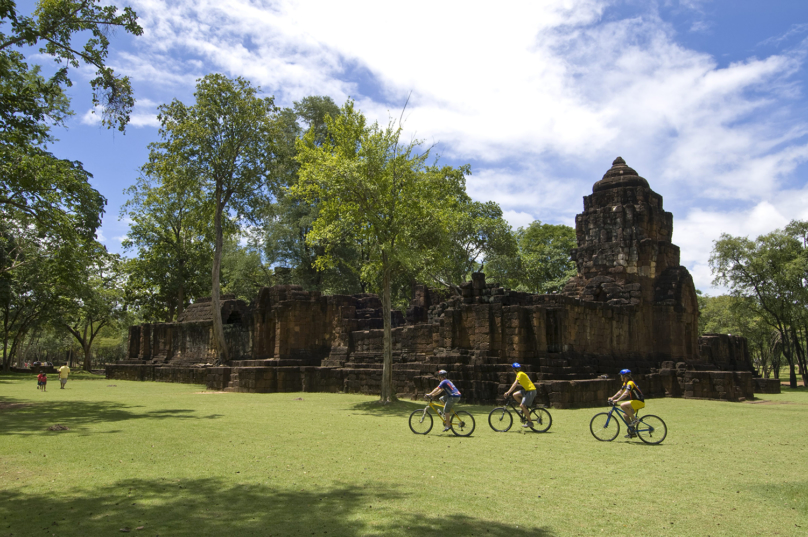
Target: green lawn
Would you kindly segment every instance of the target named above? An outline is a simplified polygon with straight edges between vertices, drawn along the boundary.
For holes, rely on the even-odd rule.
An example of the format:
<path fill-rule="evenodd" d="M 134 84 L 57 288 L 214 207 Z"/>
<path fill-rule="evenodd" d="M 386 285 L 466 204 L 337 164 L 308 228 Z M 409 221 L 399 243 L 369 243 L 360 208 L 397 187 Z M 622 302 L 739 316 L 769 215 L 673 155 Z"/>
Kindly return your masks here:
<path fill-rule="evenodd" d="M 369 397 L 339 394 L 290 393 L 261 395 L 202 393 L 202 386 L 118 381 L 71 380 L 64 391 L 53 378 L 46 393 L 37 392 L 33 376 L 0 375 L 0 535 L 118 535 L 123 527 L 139 535 L 182 536 L 316 535 L 329 537 L 363 535 L 609 535 L 805 535 L 808 531 L 808 479 L 805 475 L 808 434 L 808 392 L 802 389 L 746 403 L 666 399 L 648 401 L 648 412 L 660 415 L 668 423 L 668 437 L 660 447 L 632 441 L 596 442 L 587 427 L 597 409 L 551 410 L 555 422 L 548 433 L 492 432 L 487 423 L 488 408 L 463 406 L 478 418 L 475 435 L 464 439 L 437 431 L 418 437 L 407 428 L 407 415 L 418 405 L 409 402 L 382 409 Z M 67 425 L 69 431 L 48 431 L 53 424 Z"/>

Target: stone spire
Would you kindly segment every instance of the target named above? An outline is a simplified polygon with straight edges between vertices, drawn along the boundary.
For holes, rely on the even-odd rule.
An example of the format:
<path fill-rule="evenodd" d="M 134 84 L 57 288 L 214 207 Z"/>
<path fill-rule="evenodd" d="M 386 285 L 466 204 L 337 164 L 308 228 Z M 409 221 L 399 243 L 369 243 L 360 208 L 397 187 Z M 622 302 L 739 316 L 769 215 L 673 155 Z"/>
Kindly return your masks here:
<path fill-rule="evenodd" d="M 601 179 L 593 185 L 593 194 L 584 197 L 584 211 L 576 217 L 576 231 L 578 248 L 571 252 L 579 273 L 570 283 L 564 293 L 587 300 L 624 300 L 636 304 L 641 297 L 652 301 L 653 290 L 652 283 L 667 267 L 679 267 L 679 248 L 671 243 L 673 223 L 671 213 L 664 211 L 662 197 L 651 189 L 647 180 L 626 164 L 623 158 L 617 157 Z M 588 288 L 610 279 L 611 292 L 604 294 L 596 292 L 592 294 Z M 629 285 L 634 293 L 627 297 L 623 285 Z M 648 281 L 642 285 L 643 297 L 639 296 L 640 287 L 632 284 Z"/>
<path fill-rule="evenodd" d="M 602 179 L 593 185 L 593 192 L 599 192 L 613 188 L 639 186 L 649 188 L 649 184 L 644 178 L 639 176 L 636 171 L 628 166 L 623 158 L 618 156 L 613 162 L 613 166 L 605 173 Z"/>

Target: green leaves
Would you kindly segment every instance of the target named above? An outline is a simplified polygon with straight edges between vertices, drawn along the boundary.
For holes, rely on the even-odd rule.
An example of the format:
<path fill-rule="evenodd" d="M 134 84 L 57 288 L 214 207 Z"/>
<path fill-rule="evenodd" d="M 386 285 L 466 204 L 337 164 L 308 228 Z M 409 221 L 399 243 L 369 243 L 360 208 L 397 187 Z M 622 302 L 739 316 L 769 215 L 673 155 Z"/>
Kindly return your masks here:
<path fill-rule="evenodd" d="M 753 316 L 779 334 L 779 340 L 790 366 L 792 387 L 796 387 L 795 361 L 799 365 L 804 377 L 808 376 L 806 364 L 805 339 L 808 334 L 808 252 L 806 245 L 807 222 L 793 221 L 783 230 L 777 230 L 752 240 L 745 237 L 735 237 L 725 234 L 715 243 L 709 262 L 714 275 L 713 284 L 729 287 L 731 296 L 735 298 L 734 307 L 744 312 L 748 316 Z M 759 326 L 755 334 L 747 331 L 743 334 L 750 338 L 761 337 L 768 339 L 768 335 L 760 336 Z"/>
<path fill-rule="evenodd" d="M 534 293 L 549 293 L 561 290 L 569 278 L 575 275 L 575 267 L 570 258 L 570 250 L 576 246 L 575 230 L 567 226 L 544 224 L 537 220 L 533 222 L 526 228 L 519 228 L 514 236 L 518 246 L 518 253 L 512 256 L 492 255 L 487 264 L 486 275 L 493 280 L 498 280 L 508 287 Z"/>
<path fill-rule="evenodd" d="M 137 23 L 137 14 L 128 7 L 119 12 L 117 7 L 110 5 L 100 6 L 98 0 L 71 1 L 67 0 L 40 0 L 31 16 L 22 16 L 17 12 L 15 4 L 8 0 L 3 0 L 0 4 L 0 23 L 9 24 L 10 33 L 0 33 L 0 68 L 11 83 L 3 86 L 1 118 L 5 119 L 17 113 L 38 123 L 53 112 L 52 101 L 63 97 L 63 88 L 73 86 L 68 74 L 69 67 L 91 66 L 96 69 L 96 76 L 90 82 L 93 89 L 93 103 L 102 108 L 102 123 L 108 127 L 115 127 L 123 132 L 134 104 L 129 77 L 119 77 L 106 64 L 109 48 L 109 36 L 115 28 L 120 28 L 133 35 L 142 35 L 142 29 Z M 61 66 L 48 81 L 37 78 L 38 70 L 29 68 L 15 48 L 41 45 L 39 53 L 50 56 Z M 42 125 L 28 125 L 31 132 L 42 130 Z M 35 89 L 25 84 L 26 80 L 34 83 Z M 0 126 L 0 130 L 6 130 L 6 123 Z M 14 99 L 16 93 L 23 97 Z"/>

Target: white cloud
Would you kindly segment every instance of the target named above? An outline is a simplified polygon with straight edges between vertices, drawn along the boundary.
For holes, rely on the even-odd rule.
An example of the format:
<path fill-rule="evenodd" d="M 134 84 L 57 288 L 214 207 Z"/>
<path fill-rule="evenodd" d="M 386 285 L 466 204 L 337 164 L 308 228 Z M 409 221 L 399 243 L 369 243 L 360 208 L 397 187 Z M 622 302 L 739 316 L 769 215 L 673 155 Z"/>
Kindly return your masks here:
<path fill-rule="evenodd" d="M 716 294 L 722 292 L 712 287 L 712 275 L 708 262 L 714 243 L 724 233 L 734 236 L 741 236 L 754 238 L 784 227 L 793 219 L 808 219 L 808 189 L 781 196 L 773 202 L 762 201 L 747 209 L 743 210 L 720 212 L 715 210 L 695 209 L 678 218 L 674 217 L 674 227 L 673 242 L 681 247 L 681 263 L 689 268 L 697 288 Z"/>
<path fill-rule="evenodd" d="M 503 212 L 503 217 L 511 226 L 515 230 L 521 227 L 526 227 L 537 219 L 532 214 L 508 210 Z"/>
<path fill-rule="evenodd" d="M 155 102 L 145 98 L 136 99 L 135 107 L 130 115 L 130 125 L 137 127 L 159 127 L 159 122 L 157 119 L 156 108 L 157 104 Z M 81 117 L 80 122 L 85 125 L 97 126 L 101 124 L 102 118 L 102 112 L 100 106 L 96 106 L 87 110 Z"/>

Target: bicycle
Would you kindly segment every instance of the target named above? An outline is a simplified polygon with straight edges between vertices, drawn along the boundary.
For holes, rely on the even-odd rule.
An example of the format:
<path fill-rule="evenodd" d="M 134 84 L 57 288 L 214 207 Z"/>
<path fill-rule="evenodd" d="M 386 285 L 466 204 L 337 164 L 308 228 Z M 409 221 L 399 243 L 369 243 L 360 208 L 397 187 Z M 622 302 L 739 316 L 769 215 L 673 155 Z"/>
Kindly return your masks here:
<path fill-rule="evenodd" d="M 413 433 L 425 435 L 430 432 L 433 426 L 433 419 L 430 408 L 440 416 L 442 424 L 444 417 L 443 407 L 435 402 L 432 397 L 427 397 L 427 405 L 423 409 L 419 409 L 412 412 L 409 418 L 409 426 Z M 475 428 L 476 424 L 472 415 L 465 411 L 452 409 L 449 425 L 453 433 L 457 436 L 461 436 L 466 437 L 471 435 Z"/>
<path fill-rule="evenodd" d="M 523 412 L 515 404 L 511 396 L 506 398 L 505 405 L 494 409 L 489 413 L 488 420 L 490 427 L 497 432 L 505 432 L 509 430 L 513 423 L 513 417 L 508 407 L 510 407 L 519 417 L 522 423 L 526 422 Z M 552 424 L 552 418 L 549 412 L 545 408 L 539 407 L 534 407 L 529 410 L 533 425 L 531 428 L 534 432 L 542 433 L 548 431 Z"/>
<path fill-rule="evenodd" d="M 619 419 L 623 421 L 631 434 L 638 436 L 643 443 L 655 445 L 660 444 L 667 436 L 667 427 L 663 420 L 656 415 L 647 415 L 641 418 L 637 415 L 639 422 L 634 428 L 629 424 L 625 417 L 625 413 L 616 403 L 612 403 L 612 409 L 608 412 L 597 413 L 590 422 L 590 431 L 595 438 L 600 441 L 612 441 L 618 436 L 620 429 Z"/>

